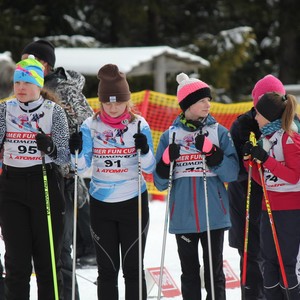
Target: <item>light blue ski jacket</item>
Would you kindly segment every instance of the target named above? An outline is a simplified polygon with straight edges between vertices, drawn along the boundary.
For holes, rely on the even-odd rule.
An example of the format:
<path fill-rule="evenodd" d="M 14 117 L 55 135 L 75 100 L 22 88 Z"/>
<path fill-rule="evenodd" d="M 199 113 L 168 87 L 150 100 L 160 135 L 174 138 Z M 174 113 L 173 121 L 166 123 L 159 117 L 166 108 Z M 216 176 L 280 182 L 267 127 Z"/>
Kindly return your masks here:
<path fill-rule="evenodd" d="M 208 136 L 212 143 L 219 146 L 224 152 L 224 157 L 222 162 L 217 166 L 210 168 L 206 165 L 207 174 L 215 174 L 212 176 L 206 176 L 206 182 L 210 230 L 219 229 L 228 229 L 231 225 L 229 211 L 229 201 L 225 183 L 237 180 L 239 169 L 238 157 L 229 131 L 223 126 L 217 123 L 215 119 L 209 115 L 204 124 L 202 132 L 216 132 Z M 169 232 L 174 234 L 203 232 L 207 231 L 205 197 L 204 188 L 203 171 L 202 175 L 173 178 L 169 205 L 170 218 L 169 225 Z M 194 131 L 181 123 L 179 117 L 177 117 L 170 129 L 164 132 L 160 139 L 156 154 L 156 161 L 159 162 L 164 151 L 170 143 L 169 137 L 169 133 L 175 131 L 175 136 L 177 131 L 185 131 L 187 135 L 194 135 L 198 134 L 199 130 Z M 156 171 L 154 173 L 154 183 L 158 190 L 162 191 L 167 189 L 169 180 L 160 178 Z M 176 141 L 181 146 L 180 153 L 182 155 L 187 147 L 186 140 Z M 189 140 L 189 147 L 195 147 L 190 142 Z"/>

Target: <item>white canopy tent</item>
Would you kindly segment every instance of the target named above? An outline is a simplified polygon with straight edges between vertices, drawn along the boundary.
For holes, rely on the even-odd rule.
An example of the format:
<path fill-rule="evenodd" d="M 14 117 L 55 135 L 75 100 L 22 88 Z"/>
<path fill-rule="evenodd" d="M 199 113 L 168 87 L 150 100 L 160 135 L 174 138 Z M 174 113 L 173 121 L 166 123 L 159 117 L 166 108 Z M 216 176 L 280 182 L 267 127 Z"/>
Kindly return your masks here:
<path fill-rule="evenodd" d="M 114 48 L 56 48 L 56 66 L 62 66 L 67 69 L 71 69 L 79 72 L 85 75 L 97 75 L 99 69 L 104 65 L 108 63 L 117 64 L 120 70 L 130 76 L 137 76 L 149 74 L 153 74 L 154 78 L 154 88 L 156 92 L 166 93 L 166 73 L 193 72 L 197 72 L 199 68 L 207 67 L 211 64 L 206 60 L 199 56 L 193 55 L 189 53 L 166 46 L 150 46 L 148 47 L 136 47 Z"/>

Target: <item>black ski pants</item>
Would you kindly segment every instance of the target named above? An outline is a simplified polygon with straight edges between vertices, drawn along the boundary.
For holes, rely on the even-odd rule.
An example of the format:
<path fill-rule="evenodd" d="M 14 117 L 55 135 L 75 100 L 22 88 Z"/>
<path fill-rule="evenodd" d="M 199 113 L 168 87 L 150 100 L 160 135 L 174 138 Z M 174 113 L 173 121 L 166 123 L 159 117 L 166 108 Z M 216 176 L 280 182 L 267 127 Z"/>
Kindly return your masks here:
<path fill-rule="evenodd" d="M 77 233 L 77 255 L 78 259 L 80 257 L 92 255 L 95 256 L 95 249 L 91 234 L 90 227 L 90 205 L 89 201 L 86 201 L 84 205 L 78 210 Z M 90 182 L 90 178 L 84 178 L 85 186 L 86 184 L 87 189 L 89 189 Z"/>
<path fill-rule="evenodd" d="M 5 267 L 6 271 L 5 284 L 5 300 L 28 300 L 30 295 L 30 282 L 32 271 L 32 260 L 33 262 L 36 275 L 38 294 L 38 300 L 54 300 L 54 287 L 52 274 L 52 267 L 50 251 L 49 235 L 45 199 L 45 192 L 41 164 L 36 166 L 27 168 L 18 168 L 3 166 L 3 172 L 0 178 L 0 219 L 5 246 Z M 48 187 L 50 201 L 53 238 L 57 272 L 58 279 L 60 279 L 60 270 L 58 262 L 61 249 L 65 205 L 62 188 L 62 177 L 57 168 L 54 164 L 46 164 L 47 169 Z"/>
<path fill-rule="evenodd" d="M 72 250 L 73 240 L 73 232 L 74 210 L 74 177 L 69 178 L 64 178 L 64 185 L 65 207 L 65 223 L 63 235 L 63 240 L 61 254 L 60 258 L 62 275 L 63 283 L 63 288 L 64 300 L 72 300 L 72 295 L 73 259 L 71 254 Z M 75 276 L 75 300 L 79 300 L 79 293 L 77 280 Z"/>
<path fill-rule="evenodd" d="M 246 279 L 245 296 L 245 300 L 265 300 L 264 291 L 262 271 L 262 259 L 260 253 L 259 248 L 257 248 L 257 253 L 248 250 L 247 254 L 246 271 Z M 244 256 L 244 249 L 240 249 L 238 250 L 240 257 L 240 278 L 242 279 Z M 251 249 L 253 249 L 253 245 L 251 245 Z M 249 238 L 249 243 L 252 241 Z M 249 244 L 248 248 L 249 250 Z"/>
<path fill-rule="evenodd" d="M 280 249 L 288 286 L 287 290 L 284 285 L 282 275 L 282 271 L 279 264 L 278 256 L 276 251 L 268 213 L 263 210 L 261 222 L 261 240 L 263 264 L 263 275 L 266 299 L 271 300 L 283 300 L 287 299 L 286 292 L 288 290 L 289 294 L 289 300 L 300 300 L 300 286 L 298 281 L 296 268 L 297 262 L 297 256 L 299 255 L 300 233 L 300 210 L 285 211 L 272 211 L 274 221 L 273 225 L 275 226 L 278 238 L 278 242 Z"/>
<path fill-rule="evenodd" d="M 93 239 L 95 244 L 98 269 L 98 300 L 119 300 L 118 289 L 118 275 L 120 268 L 120 249 L 121 253 L 123 275 L 125 282 L 125 300 L 139 300 L 139 258 L 138 225 L 138 198 L 136 197 L 126 201 L 115 203 L 106 203 L 90 198 L 90 207 L 91 227 Z M 149 217 L 148 196 L 146 191 L 142 195 L 142 265 L 147 234 L 149 223 Z M 147 299 L 146 284 L 144 276 L 144 272 L 142 272 L 143 300 Z"/>
<path fill-rule="evenodd" d="M 200 269 L 199 252 L 198 245 L 200 240 L 203 251 L 204 275 L 205 287 L 207 294 L 206 300 L 212 300 L 211 291 L 210 269 L 209 262 L 208 244 L 207 233 L 203 232 L 204 233 L 196 233 L 176 234 L 176 238 L 182 273 L 181 278 L 181 287 L 183 300 L 201 300 L 201 288 Z M 222 300 L 226 300 L 225 287 L 225 276 L 223 270 L 223 252 L 224 232 L 223 228 L 218 230 L 211 230 L 212 259 L 213 265 L 214 291 L 215 295 L 215 299 Z"/>

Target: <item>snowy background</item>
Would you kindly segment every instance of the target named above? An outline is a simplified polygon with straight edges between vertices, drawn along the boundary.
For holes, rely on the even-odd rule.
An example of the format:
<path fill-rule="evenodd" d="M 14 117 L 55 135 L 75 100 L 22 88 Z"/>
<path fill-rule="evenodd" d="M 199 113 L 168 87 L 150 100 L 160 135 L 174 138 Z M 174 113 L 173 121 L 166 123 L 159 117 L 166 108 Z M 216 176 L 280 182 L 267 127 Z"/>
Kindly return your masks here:
<path fill-rule="evenodd" d="M 165 215 L 165 202 L 157 201 L 152 201 L 149 206 L 150 208 L 150 226 L 148 236 L 144 263 L 146 268 L 158 267 L 160 266 L 162 247 L 163 234 Z M 84 269 L 78 269 L 76 270 L 79 287 L 80 297 L 81 300 L 97 300 L 97 288 L 94 283 L 97 277 L 97 271 L 96 266 L 92 268 Z M 176 242 L 174 235 L 168 234 L 166 244 L 166 253 L 164 265 L 172 277 L 179 289 L 180 289 L 180 277 L 181 273 L 180 268 L 180 263 L 178 258 Z M 226 233 L 224 247 L 224 260 L 227 260 L 235 274 L 239 277 L 239 257 L 236 250 L 228 246 L 228 242 L 227 231 Z M 233 289 L 226 289 L 227 300 L 236 300 L 240 299 L 240 288 L 235 288 Z M 119 296 L 121 300 L 125 299 L 124 294 L 124 286 L 122 272 L 120 272 L 119 281 Z M 37 299 L 35 277 L 32 275 L 31 286 L 31 300 Z M 147 299 L 157 299 L 157 286 L 155 285 L 149 294 Z M 3 240 L 0 245 L 1 258 L 2 256 L 3 258 L 4 250 Z M 178 300 L 183 298 L 179 295 L 178 297 L 168 298 Z M 200 257 L 202 257 L 201 245 L 199 248 Z M 202 290 L 204 296 L 206 294 L 204 288 Z"/>
<path fill-rule="evenodd" d="M 165 202 L 157 201 L 152 201 L 150 204 L 150 226 L 148 234 L 145 257 L 144 262 L 146 268 L 160 267 L 162 247 L 163 234 L 165 215 Z M 94 268 L 76 270 L 79 287 L 80 297 L 81 300 L 97 300 L 97 288 L 94 282 L 96 281 L 97 275 L 97 270 L 95 266 Z M 164 266 L 172 277 L 179 289 L 180 289 L 180 277 L 181 273 L 180 268 L 180 263 L 178 257 L 175 236 L 168 234 L 167 236 L 165 261 Z M 239 258 L 236 249 L 229 248 L 227 234 L 226 232 L 224 247 L 224 260 L 227 260 L 235 273 L 238 277 L 239 271 Z M 231 300 L 240 299 L 240 288 L 226 289 L 227 299 Z M 31 284 L 31 300 L 37 300 L 36 278 L 32 275 Z M 120 270 L 119 283 L 119 290 L 120 300 L 125 299 L 124 294 L 124 286 L 122 274 Z M 149 294 L 147 299 L 157 299 L 157 286 L 155 285 Z M 6 60 L 11 61 L 11 56 L 9 52 L 0 53 L 0 60 Z M 2 261 L 3 259 L 5 250 L 3 241 L 0 238 L 0 250 Z M 171 298 L 177 300 L 183 298 L 180 296 Z M 200 257 L 202 256 L 201 251 L 201 247 L 199 247 Z M 207 294 L 203 288 L 203 295 Z"/>

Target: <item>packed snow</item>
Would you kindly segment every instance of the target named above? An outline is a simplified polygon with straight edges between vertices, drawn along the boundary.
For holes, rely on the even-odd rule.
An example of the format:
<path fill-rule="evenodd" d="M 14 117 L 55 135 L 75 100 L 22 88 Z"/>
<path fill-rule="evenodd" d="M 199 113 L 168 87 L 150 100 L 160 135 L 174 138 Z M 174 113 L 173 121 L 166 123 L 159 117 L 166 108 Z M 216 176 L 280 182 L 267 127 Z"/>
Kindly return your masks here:
<path fill-rule="evenodd" d="M 144 263 L 146 268 L 160 267 L 162 248 L 163 234 L 165 218 L 165 202 L 159 201 L 153 201 L 149 203 L 150 213 L 150 226 L 148 234 L 145 256 Z M 76 269 L 78 285 L 79 283 L 80 300 L 97 300 L 97 287 L 95 283 L 97 276 L 97 267 L 90 267 L 92 268 Z M 175 282 L 178 288 L 180 289 L 180 277 L 181 273 L 180 268 L 180 263 L 178 257 L 175 236 L 167 233 L 166 246 L 166 252 L 164 263 L 165 267 Z M 226 260 L 236 275 L 239 276 L 239 257 L 236 250 L 228 246 L 228 241 L 227 234 L 226 232 L 224 247 L 224 260 Z M 226 291 L 227 299 L 232 300 L 236 300 L 240 299 L 240 287 L 236 288 L 227 288 Z M 37 300 L 36 278 L 32 275 L 31 284 L 31 300 Z M 119 281 L 119 296 L 121 300 L 125 299 L 124 292 L 125 291 L 122 274 L 120 270 Z M 148 299 L 157 299 L 158 289 L 155 284 L 148 295 Z M 1 257 L 3 260 L 4 252 L 4 245 L 2 240 L 0 246 Z M 183 298 L 180 295 L 169 299 L 179 300 Z M 201 257 L 202 250 L 200 245 L 199 252 Z M 205 289 L 203 288 L 203 295 L 205 295 Z M 163 297 L 162 297 L 162 299 L 168 299 Z"/>

